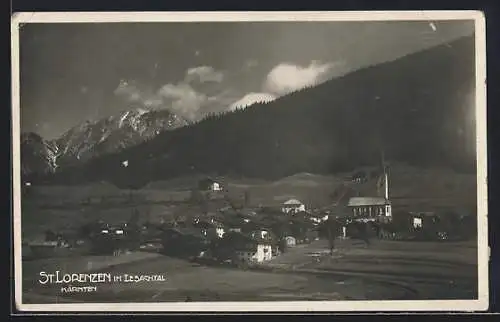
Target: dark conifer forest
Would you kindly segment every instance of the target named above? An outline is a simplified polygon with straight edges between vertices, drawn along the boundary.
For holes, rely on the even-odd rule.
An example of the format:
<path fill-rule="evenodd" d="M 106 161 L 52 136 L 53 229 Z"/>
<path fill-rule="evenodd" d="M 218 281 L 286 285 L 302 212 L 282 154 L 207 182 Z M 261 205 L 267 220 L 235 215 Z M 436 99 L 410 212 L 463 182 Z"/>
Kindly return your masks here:
<path fill-rule="evenodd" d="M 161 134 L 147 142 L 111 155 L 104 156 L 40 179 L 50 183 L 75 184 L 99 180 L 106 180 L 122 187 L 140 187 L 151 181 L 196 174 L 203 174 L 274 179 L 301 172 L 327 174 L 354 169 L 359 166 L 379 164 L 382 149 L 388 160 L 405 162 L 419 167 L 442 166 L 465 172 L 475 172 L 475 129 L 473 120 L 475 75 L 474 38 L 466 37 L 459 40 L 404 57 L 394 61 L 363 69 L 310 88 L 291 93 L 272 102 L 255 104 L 247 108 L 216 115 L 211 115 L 200 122 Z M 123 160 L 128 160 L 128 167 L 121 166 Z"/>

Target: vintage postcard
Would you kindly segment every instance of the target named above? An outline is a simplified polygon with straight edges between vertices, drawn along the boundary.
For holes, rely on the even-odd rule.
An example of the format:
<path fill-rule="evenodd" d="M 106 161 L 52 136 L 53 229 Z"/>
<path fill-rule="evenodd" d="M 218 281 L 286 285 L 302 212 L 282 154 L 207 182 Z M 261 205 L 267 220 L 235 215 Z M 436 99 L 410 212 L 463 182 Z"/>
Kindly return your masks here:
<path fill-rule="evenodd" d="M 421 11 L 417 12 L 242 12 L 16 13 L 12 18 L 14 246 L 16 306 L 23 311 L 189 312 L 284 311 L 476 311 L 488 309 L 488 265 L 487 215 L 485 17 L 477 11 Z"/>

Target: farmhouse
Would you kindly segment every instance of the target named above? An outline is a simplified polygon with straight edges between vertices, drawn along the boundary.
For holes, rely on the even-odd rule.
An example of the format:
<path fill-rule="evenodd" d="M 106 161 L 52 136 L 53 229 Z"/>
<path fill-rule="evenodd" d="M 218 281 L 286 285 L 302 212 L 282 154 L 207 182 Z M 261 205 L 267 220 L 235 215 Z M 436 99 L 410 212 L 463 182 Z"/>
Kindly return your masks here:
<path fill-rule="evenodd" d="M 271 242 L 261 239 L 255 238 L 257 239 L 248 238 L 245 242 L 237 243 L 235 246 L 235 251 L 236 259 L 241 262 L 256 262 L 258 263 L 272 259 L 273 253 L 273 248 Z"/>
<path fill-rule="evenodd" d="M 249 262 L 256 262 L 258 263 L 272 259 L 272 246 L 269 244 L 259 243 L 251 245 L 246 248 L 241 248 L 238 250 L 236 252 L 237 259 L 240 261 Z"/>
<path fill-rule="evenodd" d="M 296 199 L 291 199 L 285 202 L 284 201 L 282 208 L 282 212 L 286 214 L 295 214 L 297 213 L 306 211 L 305 205 L 303 203 Z"/>
<path fill-rule="evenodd" d="M 290 247 L 296 245 L 296 238 L 292 236 L 286 236 L 285 239 L 286 245 Z"/>
<path fill-rule="evenodd" d="M 217 244 L 216 254 L 217 252 L 219 259 L 230 259 L 238 263 L 251 263 L 249 262 L 257 263 L 272 259 L 273 255 L 273 246 L 271 241 L 258 238 L 259 237 L 253 238 L 244 234 L 236 232 L 228 232 Z"/>
<path fill-rule="evenodd" d="M 424 228 L 424 225 L 429 225 L 434 224 L 438 222 L 439 218 L 434 212 L 410 212 L 411 220 L 411 224 L 414 229 L 420 229 Z"/>
<path fill-rule="evenodd" d="M 200 181 L 199 181 L 198 185 L 200 190 L 205 191 L 222 191 L 223 189 L 222 184 L 210 178 L 207 178 Z"/>

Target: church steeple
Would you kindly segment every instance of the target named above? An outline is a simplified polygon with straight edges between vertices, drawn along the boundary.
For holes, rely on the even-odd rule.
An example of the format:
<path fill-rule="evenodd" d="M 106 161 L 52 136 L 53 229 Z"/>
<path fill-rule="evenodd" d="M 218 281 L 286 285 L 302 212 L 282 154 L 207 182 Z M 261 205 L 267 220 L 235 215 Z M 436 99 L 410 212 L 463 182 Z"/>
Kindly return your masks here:
<path fill-rule="evenodd" d="M 384 168 L 384 182 L 385 190 L 385 194 L 384 196 L 386 200 L 389 200 L 389 186 L 388 175 L 386 171 L 385 170 Z"/>

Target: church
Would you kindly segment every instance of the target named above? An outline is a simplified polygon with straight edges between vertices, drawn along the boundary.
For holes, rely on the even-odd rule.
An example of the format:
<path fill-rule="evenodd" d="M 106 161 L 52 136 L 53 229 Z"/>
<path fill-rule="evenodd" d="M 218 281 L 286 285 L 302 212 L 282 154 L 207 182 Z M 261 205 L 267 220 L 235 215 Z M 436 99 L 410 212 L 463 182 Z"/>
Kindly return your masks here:
<path fill-rule="evenodd" d="M 349 199 L 348 206 L 351 212 L 353 219 L 361 221 L 374 221 L 378 220 L 385 221 L 390 221 L 392 218 L 392 210 L 391 203 L 389 197 L 389 185 L 388 176 L 385 170 L 383 176 L 384 193 L 384 197 L 353 197 Z"/>

